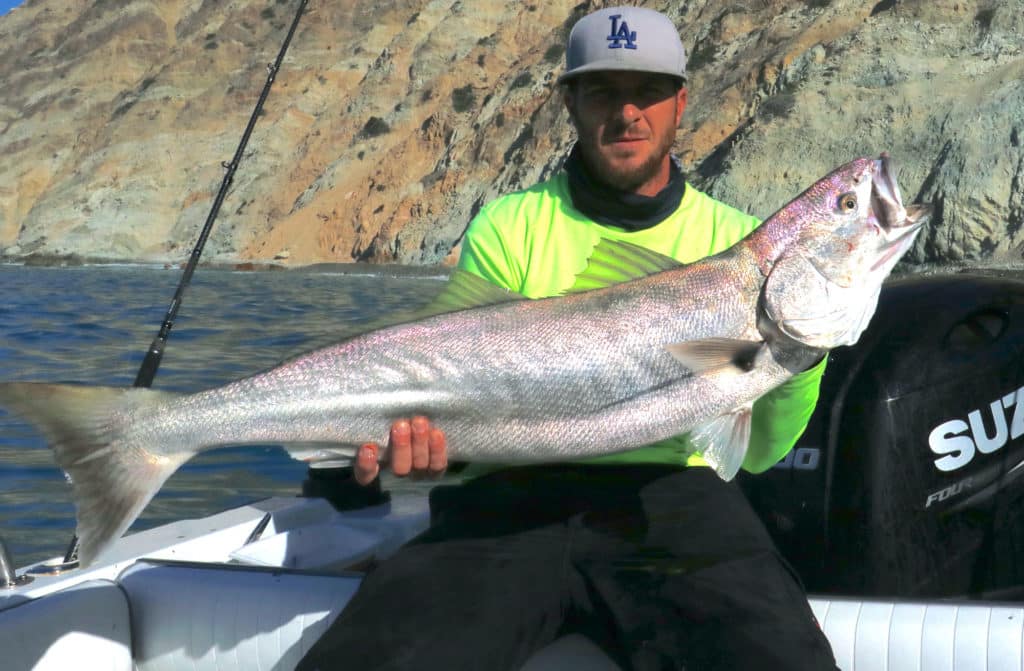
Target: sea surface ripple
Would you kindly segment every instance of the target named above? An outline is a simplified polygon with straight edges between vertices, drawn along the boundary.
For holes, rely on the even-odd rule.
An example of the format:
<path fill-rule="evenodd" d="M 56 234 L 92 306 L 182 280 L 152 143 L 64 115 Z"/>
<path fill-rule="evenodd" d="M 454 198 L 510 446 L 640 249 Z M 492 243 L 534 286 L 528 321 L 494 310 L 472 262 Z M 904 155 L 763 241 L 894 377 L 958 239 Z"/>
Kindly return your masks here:
<path fill-rule="evenodd" d="M 423 305 L 441 286 L 441 276 L 397 276 L 304 271 L 240 272 L 200 268 L 186 291 L 153 388 L 195 392 L 271 367 L 286 358 L 359 331 L 361 324 Z M 58 381 L 130 387 L 148 347 L 158 330 L 181 276 L 180 271 L 138 266 L 100 266 L 65 268 L 0 266 L 0 380 Z M 18 567 L 62 554 L 73 534 L 75 517 L 69 487 L 40 433 L 0 408 L 0 534 Z M 307 467 L 290 459 L 282 449 L 270 447 L 239 447 L 211 451 L 188 462 L 167 483 L 132 528 L 132 532 L 179 519 L 207 515 L 271 495 L 298 495 Z M 391 481 L 386 486 L 422 493 L 424 485 Z"/>

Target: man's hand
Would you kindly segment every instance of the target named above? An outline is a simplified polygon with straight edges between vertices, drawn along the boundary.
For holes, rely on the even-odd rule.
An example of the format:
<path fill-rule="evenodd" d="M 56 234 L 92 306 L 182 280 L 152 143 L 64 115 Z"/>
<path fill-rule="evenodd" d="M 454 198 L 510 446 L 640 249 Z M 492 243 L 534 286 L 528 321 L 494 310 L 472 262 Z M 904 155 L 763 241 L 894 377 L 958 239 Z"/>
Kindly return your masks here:
<path fill-rule="evenodd" d="M 392 471 L 396 476 L 404 477 L 409 475 L 439 477 L 446 471 L 447 465 L 446 437 L 443 430 L 433 427 L 427 417 L 417 416 L 411 420 L 401 419 L 394 422 L 390 430 L 388 446 Z M 368 485 L 378 476 L 380 469 L 378 460 L 379 446 L 373 443 L 368 443 L 359 448 L 353 470 L 356 481 L 362 485 Z"/>

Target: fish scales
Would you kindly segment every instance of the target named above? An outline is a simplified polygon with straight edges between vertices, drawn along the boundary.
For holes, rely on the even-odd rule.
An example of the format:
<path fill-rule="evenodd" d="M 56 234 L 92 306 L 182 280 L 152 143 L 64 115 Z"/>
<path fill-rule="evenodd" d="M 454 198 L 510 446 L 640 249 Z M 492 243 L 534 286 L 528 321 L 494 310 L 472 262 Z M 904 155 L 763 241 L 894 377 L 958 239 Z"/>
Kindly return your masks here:
<path fill-rule="evenodd" d="M 632 284 L 559 299 L 512 303 L 443 316 L 358 337 L 254 377 L 185 398 L 164 409 L 166 435 L 147 436 L 152 445 L 166 445 L 184 422 L 209 429 L 207 435 L 188 434 L 189 441 L 200 448 L 232 443 L 336 442 L 354 444 L 373 439 L 382 441 L 393 418 L 424 413 L 446 428 L 454 458 L 473 459 L 497 449 L 505 461 L 546 461 L 631 448 L 679 433 L 711 410 L 731 408 L 738 400 L 713 379 L 695 381 L 690 371 L 672 357 L 663 346 L 686 337 L 722 334 L 734 337 L 756 336 L 751 291 L 700 291 L 702 286 L 721 286 L 715 267 L 703 266 L 670 271 Z M 586 434 L 591 422 L 618 424 L 624 410 L 633 414 L 629 438 L 605 430 L 578 442 L 568 437 Z M 699 309 L 686 321 L 674 318 L 679 306 L 696 292 L 710 309 Z M 646 407 L 653 420 L 641 424 L 646 430 L 637 431 L 634 406 Z M 693 392 L 715 401 L 694 406 L 679 401 Z M 493 438 L 495 422 L 501 425 L 510 445 L 497 446 Z M 766 377 L 764 384 L 743 393 L 758 395 L 777 379 Z"/>

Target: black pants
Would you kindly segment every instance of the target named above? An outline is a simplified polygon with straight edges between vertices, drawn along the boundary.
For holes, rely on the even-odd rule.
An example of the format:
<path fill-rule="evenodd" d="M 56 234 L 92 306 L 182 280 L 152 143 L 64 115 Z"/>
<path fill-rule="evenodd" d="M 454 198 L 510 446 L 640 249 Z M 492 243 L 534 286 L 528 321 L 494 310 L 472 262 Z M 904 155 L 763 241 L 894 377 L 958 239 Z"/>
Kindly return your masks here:
<path fill-rule="evenodd" d="M 488 475 L 461 485 L 436 487 L 431 496 L 432 527 L 369 574 L 351 602 L 299 665 L 299 670 L 362 669 L 517 669 L 534 652 L 569 631 L 588 635 L 625 669 L 835 669 L 830 647 L 814 619 L 802 589 L 737 486 L 723 482 L 708 468 L 675 469 L 661 466 L 568 466 L 519 467 Z"/>

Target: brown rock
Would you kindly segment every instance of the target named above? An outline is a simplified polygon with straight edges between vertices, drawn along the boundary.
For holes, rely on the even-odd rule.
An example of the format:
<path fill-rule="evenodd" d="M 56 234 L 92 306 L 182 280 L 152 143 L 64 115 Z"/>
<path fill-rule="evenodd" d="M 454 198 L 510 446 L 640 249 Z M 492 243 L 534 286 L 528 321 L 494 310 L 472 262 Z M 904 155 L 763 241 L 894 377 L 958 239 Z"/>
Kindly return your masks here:
<path fill-rule="evenodd" d="M 204 262 L 266 264 L 287 248 L 289 265 L 361 261 L 416 264 L 451 263 L 468 221 L 485 201 L 551 174 L 573 141 L 555 84 L 568 27 L 594 3 L 427 3 L 411 0 L 371 3 L 341 1 L 309 4 L 207 244 Z M 1024 31 L 1022 0 L 767 1 L 740 3 L 705 0 L 669 6 L 690 54 L 690 101 L 677 147 L 696 186 L 763 217 L 768 215 L 829 169 L 857 155 L 889 151 L 899 162 L 904 195 L 936 201 L 939 214 L 913 254 L 915 260 L 1020 260 L 1024 219 L 1024 58 L 1019 37 Z M 200 0 L 32 0 L 0 21 L 0 246 L 0 253 L 20 259 L 117 258 L 177 263 L 188 256 L 230 161 L 290 22 L 296 2 L 211 3 Z"/>

